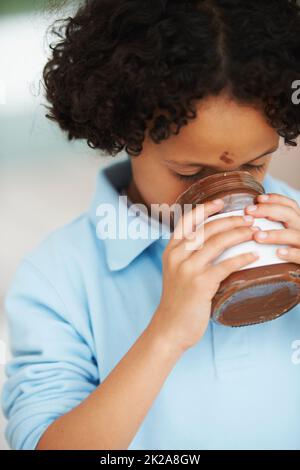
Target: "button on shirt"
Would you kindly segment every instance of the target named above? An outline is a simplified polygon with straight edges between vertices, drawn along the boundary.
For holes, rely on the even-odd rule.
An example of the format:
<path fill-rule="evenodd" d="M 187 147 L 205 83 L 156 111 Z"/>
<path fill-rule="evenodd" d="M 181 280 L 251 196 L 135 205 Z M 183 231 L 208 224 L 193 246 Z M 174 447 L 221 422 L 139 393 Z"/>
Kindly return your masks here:
<path fill-rule="evenodd" d="M 52 233 L 21 261 L 6 299 L 6 312 L 9 328 L 12 357 L 6 367 L 7 378 L 2 394 L 2 406 L 7 419 L 6 438 L 13 449 L 34 449 L 39 439 L 50 423 L 82 402 L 109 374 L 146 328 L 160 301 L 162 285 L 162 254 L 169 240 L 162 234 L 156 238 L 124 239 L 104 237 L 104 227 L 99 226 L 99 205 L 108 204 L 118 208 L 118 223 L 122 223 L 129 215 L 129 208 L 125 203 L 119 208 L 119 191 L 128 185 L 131 175 L 131 164 L 129 158 L 112 164 L 99 172 L 96 192 L 89 211 L 64 227 Z M 181 356 L 168 376 L 128 449 L 300 449 L 300 366 L 293 358 L 295 344 L 300 340 L 300 309 L 299 305 L 278 319 L 262 324 L 239 328 L 232 328 L 216 324 L 211 321 L 203 338 Z M 300 203 L 300 193 L 285 183 L 267 174 L 263 183 L 266 191 L 284 194 Z"/>

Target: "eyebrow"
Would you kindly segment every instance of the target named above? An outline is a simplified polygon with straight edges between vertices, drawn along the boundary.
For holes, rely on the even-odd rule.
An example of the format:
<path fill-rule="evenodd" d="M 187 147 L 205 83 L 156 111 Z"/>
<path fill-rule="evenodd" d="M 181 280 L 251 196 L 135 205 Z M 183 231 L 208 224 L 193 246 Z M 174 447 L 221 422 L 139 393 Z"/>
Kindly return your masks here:
<path fill-rule="evenodd" d="M 185 161 L 180 161 L 180 162 L 173 160 L 165 160 L 165 162 L 178 164 L 181 165 L 190 166 L 197 167 L 195 166 L 208 167 L 212 167 L 215 165 L 206 165 L 202 163 L 197 162 Z M 258 159 L 271 153 L 273 153 L 278 150 L 279 147 L 278 146 L 275 148 L 273 148 L 267 151 L 251 160 L 245 163 L 248 164 Z"/>

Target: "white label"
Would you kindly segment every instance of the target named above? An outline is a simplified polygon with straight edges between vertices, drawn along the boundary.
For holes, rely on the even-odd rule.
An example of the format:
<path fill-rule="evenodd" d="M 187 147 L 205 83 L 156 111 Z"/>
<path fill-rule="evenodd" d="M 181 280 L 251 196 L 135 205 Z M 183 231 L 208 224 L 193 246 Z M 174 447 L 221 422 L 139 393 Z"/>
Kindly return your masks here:
<path fill-rule="evenodd" d="M 216 264 L 231 257 L 245 253 L 254 251 L 258 252 L 260 257 L 253 262 L 239 269 L 240 270 L 262 266 L 284 263 L 287 262 L 277 257 L 276 252 L 277 248 L 285 248 L 286 245 L 259 243 L 254 240 L 247 241 L 227 249 L 212 262 Z M 262 230 L 273 230 L 286 228 L 282 223 L 273 221 L 263 218 L 255 218 L 253 225 L 258 227 Z M 233 216 L 245 216 L 244 210 L 237 210 L 229 212 L 218 214 L 207 218 L 204 222 L 204 224 L 216 219 Z"/>

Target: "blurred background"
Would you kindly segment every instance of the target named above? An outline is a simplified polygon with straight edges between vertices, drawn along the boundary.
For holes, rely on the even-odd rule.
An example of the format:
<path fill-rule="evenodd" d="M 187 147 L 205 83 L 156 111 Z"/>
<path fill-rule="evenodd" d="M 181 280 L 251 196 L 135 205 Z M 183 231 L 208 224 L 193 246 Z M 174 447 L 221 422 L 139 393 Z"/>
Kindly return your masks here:
<path fill-rule="evenodd" d="M 4 364 L 9 357 L 9 350 L 6 330 L 3 317 L 3 298 L 21 257 L 32 248 L 51 231 L 73 219 L 88 207 L 94 191 L 96 176 L 99 167 L 109 163 L 111 159 L 94 152 L 84 143 L 69 143 L 57 126 L 45 118 L 43 91 L 40 86 L 41 72 L 48 55 L 49 36 L 46 31 L 56 18 L 70 15 L 78 3 L 69 1 L 63 12 L 46 8 L 52 3 L 45 0 L 0 0 L 0 198 L 1 236 L 0 257 L 1 263 L 0 286 L 0 389 L 4 379 Z M 8 449 L 4 437 L 4 419 L 0 410 L 0 449 Z"/>
<path fill-rule="evenodd" d="M 77 2 L 69 2 L 64 8 L 64 12 L 47 8 L 52 2 L 45 0 L 0 0 L 0 193 L 1 241 L 0 248 L 1 271 L 0 278 L 0 388 L 4 378 L 4 365 L 9 356 L 6 330 L 3 318 L 3 299 L 20 258 L 37 244 L 48 233 L 71 220 L 87 208 L 94 191 L 96 175 L 99 167 L 107 164 L 113 159 L 104 157 L 89 149 L 85 143 L 70 143 L 56 125 L 45 118 L 43 91 L 39 84 L 42 69 L 48 55 L 47 29 L 57 17 L 68 16 L 77 6 Z M 300 147 L 294 149 L 285 147 L 282 142 L 280 149 L 273 159 L 270 173 L 286 181 L 293 186 L 300 189 Z M 4 437 L 4 419 L 0 412 L 0 449 L 8 449 Z"/>

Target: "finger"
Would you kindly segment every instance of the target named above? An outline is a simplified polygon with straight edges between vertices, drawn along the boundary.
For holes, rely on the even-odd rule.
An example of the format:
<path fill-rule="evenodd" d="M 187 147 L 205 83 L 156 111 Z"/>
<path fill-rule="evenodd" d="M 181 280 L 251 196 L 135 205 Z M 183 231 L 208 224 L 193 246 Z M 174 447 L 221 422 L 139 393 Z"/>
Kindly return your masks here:
<path fill-rule="evenodd" d="M 300 230 L 300 217 L 298 213 L 294 209 L 290 207 L 277 204 L 268 204 L 260 203 L 256 205 L 247 206 L 245 209 L 245 213 L 252 216 L 256 218 L 267 218 L 267 219 L 284 223 L 287 227 Z"/>
<path fill-rule="evenodd" d="M 291 229 L 280 229 L 278 230 L 259 231 L 256 233 L 254 233 L 253 237 L 258 243 L 273 244 L 285 244 L 300 248 L 300 231 Z"/>
<path fill-rule="evenodd" d="M 200 249 L 193 252 L 189 260 L 192 264 L 194 270 L 197 271 L 204 269 L 216 258 L 223 253 L 226 249 L 241 243 L 251 240 L 254 232 L 248 227 L 240 227 L 227 232 L 218 234 L 210 238 Z"/>
<path fill-rule="evenodd" d="M 259 230 L 258 227 L 251 227 L 255 219 L 249 215 L 242 216 L 231 216 L 214 220 L 210 222 L 204 224 L 204 241 L 206 241 L 213 236 L 221 232 L 229 231 L 230 230 L 236 228 L 240 226 L 249 226 L 255 230 Z"/>
<path fill-rule="evenodd" d="M 178 249 L 182 250 L 186 250 L 192 252 L 201 248 L 211 237 L 223 232 L 229 231 L 235 228 L 243 226 L 248 227 L 253 231 L 257 231 L 260 229 L 251 225 L 254 223 L 254 218 L 250 216 L 229 216 L 231 217 L 221 218 L 217 219 L 202 225 L 194 231 L 193 236 L 188 237 L 188 240 L 184 243 L 178 245 Z"/>
<path fill-rule="evenodd" d="M 208 239 L 217 234 L 226 232 L 235 228 L 243 226 L 248 227 L 253 231 L 259 230 L 258 227 L 253 227 L 250 225 L 254 222 L 254 218 L 250 216 L 231 216 L 229 217 L 217 219 L 207 223 L 196 229 L 193 237 L 189 237 L 187 241 L 185 238 L 183 243 L 179 243 L 172 249 L 176 251 L 176 257 L 177 263 L 181 263 L 183 261 L 196 250 L 199 250 Z"/>
<path fill-rule="evenodd" d="M 250 264 L 257 260 L 259 258 L 259 254 L 254 251 L 234 256 L 214 265 L 210 266 L 205 272 L 205 273 L 211 281 L 210 283 L 208 279 L 208 284 L 215 285 L 216 281 L 218 284 L 228 277 L 229 275 Z M 215 294 L 218 288 L 217 288 L 213 294 Z"/>
<path fill-rule="evenodd" d="M 197 204 L 195 208 L 186 213 L 183 212 L 179 218 L 171 237 L 170 241 L 170 245 L 173 246 L 177 245 L 181 241 L 195 231 L 195 228 L 210 216 L 220 211 L 224 204 L 224 202 L 221 198 L 213 201 L 202 204 Z"/>
<path fill-rule="evenodd" d="M 270 193 L 266 194 L 260 195 L 257 198 L 258 202 L 265 203 L 273 203 L 278 204 L 285 205 L 292 208 L 293 209 L 300 215 L 300 209 L 299 205 L 295 200 L 283 195 L 274 193 Z"/>
<path fill-rule="evenodd" d="M 259 231 L 258 227 L 253 227 L 250 225 L 254 222 L 254 218 L 250 216 L 230 216 L 230 217 L 218 219 L 203 225 L 195 230 L 193 238 L 184 239 L 182 243 L 178 243 L 173 249 L 173 251 L 176 251 L 176 257 L 177 263 L 180 263 L 193 253 L 195 250 L 199 250 L 208 239 L 215 235 L 219 233 L 223 234 L 225 232 L 241 226 L 249 227 L 253 231 Z"/>
<path fill-rule="evenodd" d="M 286 247 L 288 248 L 281 248 L 276 251 L 276 255 L 277 254 L 279 258 L 286 260 L 287 262 L 291 262 L 299 264 L 299 270 L 300 268 L 300 249 L 291 247 Z"/>

